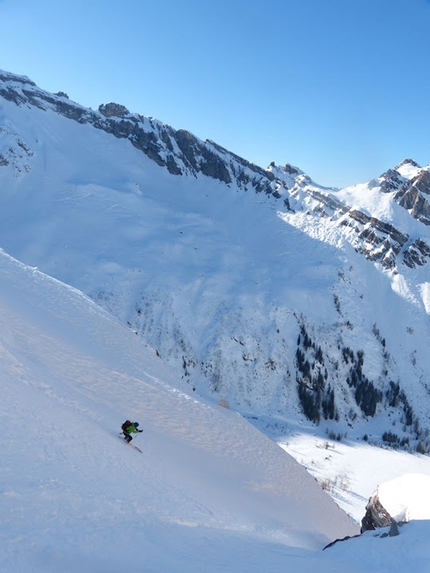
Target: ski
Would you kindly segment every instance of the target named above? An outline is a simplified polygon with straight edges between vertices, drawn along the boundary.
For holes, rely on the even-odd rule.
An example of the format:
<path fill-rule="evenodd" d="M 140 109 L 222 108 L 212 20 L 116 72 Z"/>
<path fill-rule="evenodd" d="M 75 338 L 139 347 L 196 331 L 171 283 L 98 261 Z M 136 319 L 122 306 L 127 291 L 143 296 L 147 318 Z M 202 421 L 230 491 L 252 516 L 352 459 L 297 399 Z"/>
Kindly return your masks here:
<path fill-rule="evenodd" d="M 119 436 L 118 437 L 123 440 L 126 444 L 130 446 L 136 450 L 141 453 L 143 453 L 143 452 L 140 448 L 129 442 L 125 442 L 124 437 L 122 433 L 121 433 L 117 435 Z"/>
<path fill-rule="evenodd" d="M 142 450 L 133 444 L 129 443 L 128 445 L 135 449 L 136 450 L 141 453 L 143 453 Z"/>

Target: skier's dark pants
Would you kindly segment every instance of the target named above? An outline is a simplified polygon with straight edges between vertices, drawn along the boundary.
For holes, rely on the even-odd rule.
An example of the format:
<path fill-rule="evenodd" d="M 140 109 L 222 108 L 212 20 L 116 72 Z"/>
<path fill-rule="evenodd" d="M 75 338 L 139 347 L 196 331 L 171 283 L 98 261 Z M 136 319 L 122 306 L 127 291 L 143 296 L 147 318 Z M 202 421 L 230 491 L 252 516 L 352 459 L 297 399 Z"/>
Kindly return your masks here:
<path fill-rule="evenodd" d="M 132 439 L 131 435 L 123 432 L 125 437 L 125 441 L 128 443 L 130 443 Z"/>

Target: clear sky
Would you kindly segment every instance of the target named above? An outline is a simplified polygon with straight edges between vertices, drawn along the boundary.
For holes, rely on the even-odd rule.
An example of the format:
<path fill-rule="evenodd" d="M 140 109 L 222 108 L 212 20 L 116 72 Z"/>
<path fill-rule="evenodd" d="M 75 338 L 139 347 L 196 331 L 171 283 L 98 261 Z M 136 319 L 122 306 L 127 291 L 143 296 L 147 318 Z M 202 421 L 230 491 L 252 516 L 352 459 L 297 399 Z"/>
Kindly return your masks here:
<path fill-rule="evenodd" d="M 210 139 L 265 168 L 272 161 L 278 164 L 292 163 L 305 171 L 320 184 L 341 186 L 368 181 L 410 156 L 423 165 L 430 164 L 430 0 L 120 0 L 0 0 L 0 69 L 28 76 L 46 91 L 64 91 L 76 102 L 96 110 L 99 104 L 113 101 L 123 104 L 131 111 L 154 117 L 175 127 L 187 129 L 202 139 Z"/>

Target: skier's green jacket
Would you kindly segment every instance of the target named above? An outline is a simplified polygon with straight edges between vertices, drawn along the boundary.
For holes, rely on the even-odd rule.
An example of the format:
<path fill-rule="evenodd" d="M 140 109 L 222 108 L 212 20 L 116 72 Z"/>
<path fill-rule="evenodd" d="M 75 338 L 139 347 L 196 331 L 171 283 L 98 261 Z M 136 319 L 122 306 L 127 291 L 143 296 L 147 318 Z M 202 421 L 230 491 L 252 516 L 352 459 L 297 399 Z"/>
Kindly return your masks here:
<path fill-rule="evenodd" d="M 132 433 L 138 433 L 139 431 L 136 426 L 135 423 L 132 423 L 125 428 L 125 433 L 129 434 Z"/>

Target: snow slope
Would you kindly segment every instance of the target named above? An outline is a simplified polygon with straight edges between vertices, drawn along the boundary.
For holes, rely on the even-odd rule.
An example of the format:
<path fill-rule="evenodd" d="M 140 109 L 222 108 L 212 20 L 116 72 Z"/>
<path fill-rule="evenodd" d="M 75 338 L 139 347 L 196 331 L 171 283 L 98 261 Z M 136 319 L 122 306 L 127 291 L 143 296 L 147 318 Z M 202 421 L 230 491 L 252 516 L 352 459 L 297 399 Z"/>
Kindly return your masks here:
<path fill-rule="evenodd" d="M 251 559 L 260 551 L 279 554 L 279 560 L 319 549 L 334 538 L 356 532 L 356 527 L 300 465 L 237 414 L 220 407 L 210 405 L 182 391 L 178 377 L 162 364 L 156 353 L 79 292 L 20 264 L 1 252 L 0 275 L 2 460 L 0 483 L 2 498 L 1 571 L 119 571 L 121 567 L 134 571 L 145 565 L 147 570 L 228 571 L 233 550 L 256 571 Z M 134 439 L 143 451 L 142 456 L 117 438 L 119 426 L 127 416 L 139 420 L 145 432 Z"/>
<path fill-rule="evenodd" d="M 131 332 L 90 301 L 85 295 L 0 252 L 0 373 L 1 450 L 0 491 L 2 518 L 0 525 L 0 570 L 5 573 L 116 573 L 120 571 L 166 573 L 221 572 L 230 573 L 292 570 L 298 573 L 329 572 L 401 571 L 408 566 L 424 573 L 430 570 L 429 521 L 413 522 L 402 527 L 400 537 L 386 538 L 371 532 L 321 551 L 326 542 L 357 532 L 357 528 L 299 464 L 237 414 L 187 394 L 183 381 Z M 139 420 L 145 432 L 134 438 L 143 454 L 125 445 L 116 435 L 125 416 Z"/>

